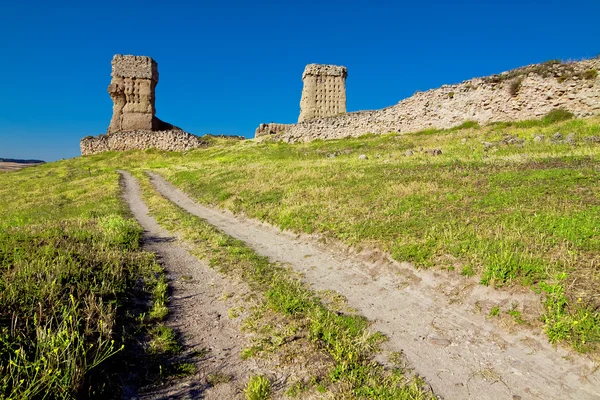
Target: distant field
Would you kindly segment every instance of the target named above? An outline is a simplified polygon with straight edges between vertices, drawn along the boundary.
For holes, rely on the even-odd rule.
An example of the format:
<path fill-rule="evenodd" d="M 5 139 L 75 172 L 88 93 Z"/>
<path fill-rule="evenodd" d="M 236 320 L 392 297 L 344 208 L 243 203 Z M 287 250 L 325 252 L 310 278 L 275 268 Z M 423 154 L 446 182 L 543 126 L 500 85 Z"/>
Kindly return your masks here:
<path fill-rule="evenodd" d="M 14 171 L 19 170 L 23 168 L 35 165 L 39 165 L 39 163 L 25 163 L 5 162 L 1 162 L 0 160 L 0 172 Z"/>

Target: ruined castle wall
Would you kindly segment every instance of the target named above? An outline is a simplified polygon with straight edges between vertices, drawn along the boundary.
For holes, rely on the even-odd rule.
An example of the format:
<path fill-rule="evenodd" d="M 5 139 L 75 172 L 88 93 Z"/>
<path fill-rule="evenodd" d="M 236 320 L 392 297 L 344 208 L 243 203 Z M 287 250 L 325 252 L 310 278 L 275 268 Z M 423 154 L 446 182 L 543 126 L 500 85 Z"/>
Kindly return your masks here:
<path fill-rule="evenodd" d="M 89 136 L 80 140 L 80 149 L 82 155 L 89 155 L 109 151 L 145 150 L 151 148 L 168 151 L 184 151 L 207 146 L 208 142 L 202 138 L 180 130 L 151 131 L 147 130 L 139 130 L 135 131 L 125 131 L 100 135 L 96 137 Z"/>
<path fill-rule="evenodd" d="M 354 112 L 327 118 L 320 118 L 291 125 L 285 125 L 283 132 L 271 136 L 283 141 L 292 142 L 360 136 L 366 133 L 411 132 L 434 128 L 439 129 L 450 128 L 470 119 L 483 124 L 499 121 L 512 121 L 539 118 L 553 109 L 561 108 L 571 111 L 578 117 L 582 117 L 600 114 L 600 77 L 597 73 L 600 69 L 600 58 L 567 64 L 547 64 L 533 65 L 486 78 L 477 78 L 453 85 L 445 85 L 440 88 L 417 93 L 393 106 L 379 110 Z"/>
<path fill-rule="evenodd" d="M 256 138 L 260 137 L 273 135 L 281 133 L 285 131 L 289 127 L 293 124 L 286 124 L 270 123 L 268 124 L 260 124 L 258 128 L 256 129 L 255 134 Z"/>
<path fill-rule="evenodd" d="M 333 116 L 346 112 L 346 93 L 345 82 L 347 75 L 347 69 L 341 66 L 310 64 L 305 68 L 303 75 L 303 88 L 300 106 L 301 110 L 298 122 L 308 121 L 312 119 Z"/>

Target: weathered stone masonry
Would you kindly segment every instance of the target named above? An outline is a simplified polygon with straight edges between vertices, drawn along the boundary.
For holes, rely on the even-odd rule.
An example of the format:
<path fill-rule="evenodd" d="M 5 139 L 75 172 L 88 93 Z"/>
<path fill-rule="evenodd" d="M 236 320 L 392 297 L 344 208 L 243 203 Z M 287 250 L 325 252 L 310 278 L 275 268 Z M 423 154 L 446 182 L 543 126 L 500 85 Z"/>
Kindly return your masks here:
<path fill-rule="evenodd" d="M 114 55 L 112 62 L 112 79 L 107 91 L 113 101 L 113 113 L 107 134 L 95 137 L 89 136 L 80 141 L 80 147 L 82 155 L 94 154 L 110 150 L 117 151 L 154 148 L 163 150 L 182 151 L 205 146 L 206 141 L 158 119 L 155 115 L 155 88 L 158 81 L 158 65 L 151 57 L 126 55 Z"/>
<path fill-rule="evenodd" d="M 139 130 L 135 131 L 126 131 L 100 135 L 96 137 L 89 136 L 80 140 L 80 147 L 82 155 L 87 155 L 96 154 L 109 151 L 145 150 L 151 148 L 168 151 L 187 151 L 193 149 L 207 146 L 208 142 L 202 138 L 180 130 L 153 131 L 145 130 Z"/>
<path fill-rule="evenodd" d="M 298 123 L 316 118 L 334 116 L 346 112 L 346 97 L 345 82 L 347 75 L 347 69 L 342 66 L 313 64 L 308 64 L 305 69 L 302 77 L 303 81 L 303 90 L 300 105 L 301 109 Z"/>
<path fill-rule="evenodd" d="M 267 136 L 288 142 L 303 142 L 318 139 L 330 139 L 359 136 L 366 133 L 413 132 L 431 128 L 442 129 L 456 126 L 467 120 L 473 120 L 483 124 L 499 121 L 511 121 L 538 118 L 554 109 L 561 108 L 571 111 L 578 117 L 582 117 L 600 114 L 600 58 L 571 63 L 548 63 L 533 65 L 485 78 L 477 78 L 453 85 L 445 85 L 440 88 L 417 93 L 393 106 L 379 110 L 354 112 L 332 117 L 318 118 L 296 124 L 263 124 L 256 130 L 256 137 Z"/>

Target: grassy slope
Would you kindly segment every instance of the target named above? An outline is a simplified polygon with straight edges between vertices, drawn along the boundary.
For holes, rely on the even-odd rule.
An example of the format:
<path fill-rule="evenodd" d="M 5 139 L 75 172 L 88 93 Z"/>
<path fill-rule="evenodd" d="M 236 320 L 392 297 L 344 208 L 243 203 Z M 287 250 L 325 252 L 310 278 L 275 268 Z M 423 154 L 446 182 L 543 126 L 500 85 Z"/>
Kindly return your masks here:
<path fill-rule="evenodd" d="M 599 283 L 598 265 L 600 257 L 599 145 L 584 138 L 600 134 L 600 118 L 549 123 L 536 121 L 399 135 L 376 136 L 292 145 L 281 143 L 230 143 L 222 141 L 213 147 L 184 155 L 151 151 L 119 156 L 119 162 L 134 167 L 154 168 L 201 201 L 270 222 L 282 228 L 305 232 L 319 232 L 357 247 L 376 247 L 390 252 L 396 260 L 414 262 L 417 266 L 456 269 L 468 275 L 477 274 L 483 284 L 498 286 L 525 285 L 544 293 L 546 298 L 545 329 L 552 341 L 566 341 L 582 351 L 597 350 L 600 340 L 597 288 Z M 575 134 L 576 144 L 556 143 L 549 138 L 558 131 Z M 507 135 L 526 140 L 522 145 L 501 143 Z M 425 150 L 442 148 L 442 155 L 433 156 Z M 533 136 L 544 134 L 545 140 L 535 143 Z M 115 155 L 107 154 L 96 159 L 112 159 Z M 358 160 L 359 154 L 367 154 L 368 160 Z M 403 155 L 408 150 L 414 151 L 411 156 Z"/>
<path fill-rule="evenodd" d="M 147 282 L 145 289 L 150 290 L 158 268 L 152 256 L 137 249 L 141 232 L 136 222 L 127 218 L 127 211 L 119 197 L 118 175 L 112 169 L 83 167 L 84 162 L 80 159 L 49 164 L 0 175 L 0 398 L 18 399 L 39 398 L 69 398 L 99 395 L 107 382 L 95 379 L 94 373 L 110 374 L 111 366 L 103 361 L 119 351 L 126 338 L 121 334 L 125 321 L 123 310 L 140 280 Z"/>
<path fill-rule="evenodd" d="M 418 266 L 451 269 L 480 276 L 482 283 L 498 286 L 525 285 L 546 294 L 545 328 L 552 341 L 566 341 L 578 349 L 597 352 L 600 341 L 597 288 L 600 236 L 598 184 L 600 146 L 583 138 L 600 134 L 600 118 L 545 125 L 537 122 L 410 134 L 377 136 L 293 145 L 278 143 L 231 142 L 215 139 L 213 147 L 184 154 L 153 151 L 105 154 L 44 165 L 0 176 L 0 260 L 1 264 L 0 335 L 1 390 L 8 396 L 26 398 L 22 392 L 53 388 L 53 397 L 64 397 L 86 388 L 84 370 L 116 348 L 110 341 L 112 330 L 101 327 L 98 321 L 114 314 L 114 306 L 120 304 L 136 271 L 153 269 L 147 257 L 136 251 L 139 229 L 126 218 L 113 168 L 156 169 L 204 203 L 217 205 L 296 231 L 319 232 L 357 247 L 376 247 L 390 252 L 396 259 L 412 261 Z M 548 138 L 557 131 L 576 134 L 577 144 L 553 143 Z M 506 134 L 526 139 L 523 145 L 498 143 L 487 149 L 480 142 L 499 142 Z M 89 343 L 103 339 L 104 350 L 89 352 Z M 442 148 L 443 154 L 434 157 L 420 149 Z M 538 133 L 546 134 L 546 140 L 538 143 L 531 139 Z M 82 345 L 68 346 L 66 337 L 78 339 Z M 78 347 L 83 350 L 73 356 L 64 349 Z M 84 326 L 88 316 L 93 315 L 94 326 Z M 65 368 L 49 367 L 50 358 Z M 22 380 L 35 383 L 29 386 L 17 385 Z M 368 160 L 358 160 L 358 154 L 367 154 Z M 49 357 L 54 351 L 62 357 Z"/>

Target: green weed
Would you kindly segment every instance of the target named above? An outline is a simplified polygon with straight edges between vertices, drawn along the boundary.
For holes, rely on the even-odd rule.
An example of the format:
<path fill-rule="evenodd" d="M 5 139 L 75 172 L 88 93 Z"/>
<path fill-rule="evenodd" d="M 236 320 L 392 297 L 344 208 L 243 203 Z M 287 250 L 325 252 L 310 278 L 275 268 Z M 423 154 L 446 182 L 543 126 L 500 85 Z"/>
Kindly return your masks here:
<path fill-rule="evenodd" d="M 255 376 L 251 376 L 248 382 L 244 392 L 246 400 L 268 400 L 271 396 L 271 386 L 269 380 L 265 377 L 261 375 L 257 375 Z"/>

